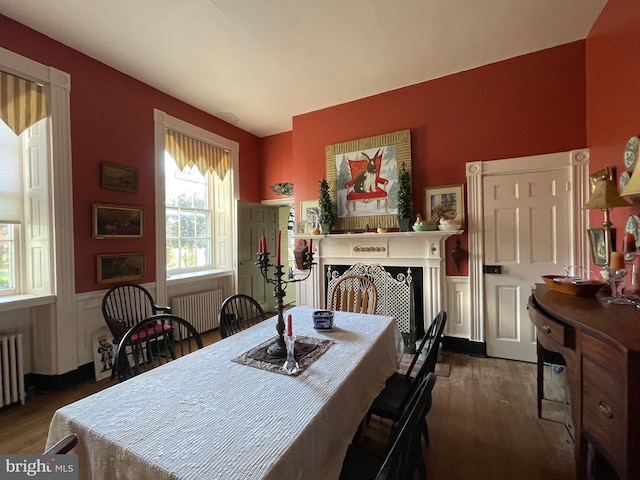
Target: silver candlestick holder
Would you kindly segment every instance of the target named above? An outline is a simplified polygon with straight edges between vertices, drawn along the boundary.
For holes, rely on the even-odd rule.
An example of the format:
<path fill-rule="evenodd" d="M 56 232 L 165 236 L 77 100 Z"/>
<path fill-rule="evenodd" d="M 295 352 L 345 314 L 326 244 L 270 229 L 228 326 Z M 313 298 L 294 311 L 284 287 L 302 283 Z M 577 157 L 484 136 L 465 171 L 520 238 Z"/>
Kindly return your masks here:
<path fill-rule="evenodd" d="M 286 280 L 282 277 L 288 276 L 284 271 L 283 265 L 274 265 L 269 262 L 270 252 L 258 252 L 256 265 L 260 270 L 263 277 L 266 281 L 274 286 L 274 291 L 273 296 L 277 299 L 276 308 L 278 312 L 278 318 L 276 328 L 278 335 L 276 341 L 267 348 L 267 354 L 273 358 L 286 358 L 287 354 L 287 349 L 284 338 L 285 325 L 284 320 L 284 304 L 283 299 L 286 294 L 286 290 L 289 284 L 304 281 L 310 276 L 313 266 L 317 264 L 313 262 L 313 251 L 308 251 L 304 253 L 304 259 L 302 267 L 307 268 L 305 277 L 295 278 Z M 273 274 L 269 272 L 273 266 Z"/>

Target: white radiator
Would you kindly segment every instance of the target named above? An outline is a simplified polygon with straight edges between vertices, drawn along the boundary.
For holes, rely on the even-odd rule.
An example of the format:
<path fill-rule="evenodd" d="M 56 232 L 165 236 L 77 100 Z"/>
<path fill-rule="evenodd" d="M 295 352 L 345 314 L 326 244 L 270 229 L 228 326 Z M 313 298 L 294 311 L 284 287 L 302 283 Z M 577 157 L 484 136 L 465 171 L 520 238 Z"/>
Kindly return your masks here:
<path fill-rule="evenodd" d="M 223 293 L 221 289 L 217 289 L 188 295 L 173 297 L 171 300 L 171 308 L 173 314 L 186 320 L 194 326 L 198 333 L 202 333 L 217 328 L 219 323 L 218 318 L 219 309 L 223 301 Z"/>
<path fill-rule="evenodd" d="M 25 404 L 24 372 L 23 355 L 22 338 L 22 334 L 0 335 L 0 379 L 1 383 L 0 387 L 0 407 L 14 403 L 20 400 L 21 404 Z"/>

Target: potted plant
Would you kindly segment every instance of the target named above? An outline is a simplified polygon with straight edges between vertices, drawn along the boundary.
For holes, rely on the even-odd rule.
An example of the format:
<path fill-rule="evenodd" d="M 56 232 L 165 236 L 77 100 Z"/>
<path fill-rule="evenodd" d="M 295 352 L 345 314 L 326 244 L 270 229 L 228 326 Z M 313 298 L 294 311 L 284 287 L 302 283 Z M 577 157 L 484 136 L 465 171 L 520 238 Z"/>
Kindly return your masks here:
<path fill-rule="evenodd" d="M 325 178 L 320 181 L 320 192 L 318 204 L 319 208 L 319 219 L 321 231 L 322 234 L 330 234 L 331 226 L 334 220 L 334 216 L 333 207 L 329 192 L 329 185 Z"/>
<path fill-rule="evenodd" d="M 412 212 L 411 203 L 412 199 L 411 188 L 411 179 L 409 171 L 406 170 L 404 162 L 398 176 L 398 180 L 397 211 L 398 223 L 400 231 L 409 231 L 412 219 Z"/>

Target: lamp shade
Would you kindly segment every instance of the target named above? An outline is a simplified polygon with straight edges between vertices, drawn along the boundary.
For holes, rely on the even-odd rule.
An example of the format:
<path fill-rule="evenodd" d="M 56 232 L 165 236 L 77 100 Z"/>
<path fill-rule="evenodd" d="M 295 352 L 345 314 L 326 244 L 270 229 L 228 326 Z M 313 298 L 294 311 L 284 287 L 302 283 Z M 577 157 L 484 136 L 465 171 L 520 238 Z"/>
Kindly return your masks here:
<path fill-rule="evenodd" d="M 584 207 L 586 209 L 611 209 L 616 207 L 631 206 L 629 202 L 621 197 L 613 180 L 605 179 L 600 179 L 597 182 L 593 193 Z M 640 175 L 636 180 L 640 188 Z M 633 178 L 633 176 L 627 187 L 628 188 Z"/>
<path fill-rule="evenodd" d="M 640 168 L 635 169 L 629 181 L 623 190 L 622 194 L 620 195 L 625 196 L 640 195 Z"/>

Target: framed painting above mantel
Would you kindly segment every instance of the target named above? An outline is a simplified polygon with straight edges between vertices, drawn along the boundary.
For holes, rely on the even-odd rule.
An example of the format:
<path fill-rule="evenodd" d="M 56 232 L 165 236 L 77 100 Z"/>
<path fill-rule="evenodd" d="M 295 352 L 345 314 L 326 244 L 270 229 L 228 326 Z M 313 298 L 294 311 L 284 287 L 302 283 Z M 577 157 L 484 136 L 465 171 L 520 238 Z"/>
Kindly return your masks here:
<path fill-rule="evenodd" d="M 370 228 L 393 228 L 398 226 L 397 210 L 398 173 L 402 166 L 411 173 L 411 146 L 409 130 L 398 131 L 326 146 L 326 179 L 329 184 L 331 198 L 337 213 L 333 229 L 346 231 Z"/>

